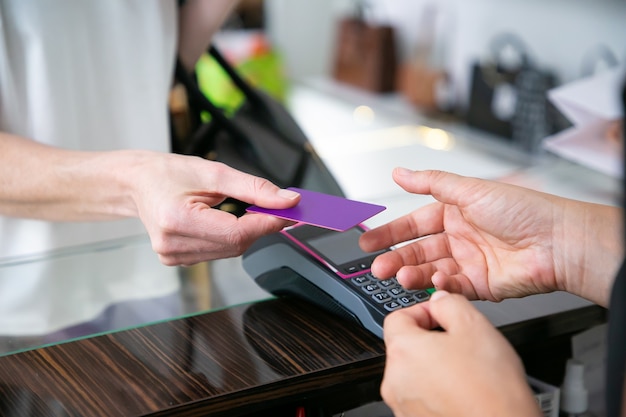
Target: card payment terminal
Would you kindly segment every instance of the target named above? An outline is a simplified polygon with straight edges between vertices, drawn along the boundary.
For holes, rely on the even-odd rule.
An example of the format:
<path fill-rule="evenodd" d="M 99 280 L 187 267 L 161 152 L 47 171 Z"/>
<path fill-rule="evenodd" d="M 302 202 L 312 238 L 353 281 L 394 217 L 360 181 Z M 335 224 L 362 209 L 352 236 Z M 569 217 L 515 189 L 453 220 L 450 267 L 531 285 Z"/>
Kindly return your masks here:
<path fill-rule="evenodd" d="M 361 250 L 358 244 L 359 237 L 366 230 L 364 226 L 360 225 L 342 232 L 300 223 L 276 233 L 259 238 L 243 255 L 243 267 L 261 288 L 275 295 L 291 295 L 305 299 L 335 314 L 355 320 L 377 336 L 382 338 L 382 327 L 384 318 L 389 312 L 428 300 L 431 293 L 427 290 L 407 290 L 400 286 L 395 278 L 380 280 L 374 277 L 370 270 L 371 264 L 376 256 L 390 249 L 368 254 Z"/>

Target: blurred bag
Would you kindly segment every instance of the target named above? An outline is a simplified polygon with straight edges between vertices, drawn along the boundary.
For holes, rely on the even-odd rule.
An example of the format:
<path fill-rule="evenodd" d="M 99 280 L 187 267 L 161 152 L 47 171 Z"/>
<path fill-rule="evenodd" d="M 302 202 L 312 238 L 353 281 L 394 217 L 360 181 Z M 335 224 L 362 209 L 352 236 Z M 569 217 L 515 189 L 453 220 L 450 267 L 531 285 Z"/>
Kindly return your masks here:
<path fill-rule="evenodd" d="M 397 76 L 397 88 L 410 103 L 421 110 L 427 112 L 448 110 L 440 92 L 446 88 L 449 82 L 447 73 L 442 69 L 434 68 L 426 64 L 418 62 L 407 62 L 400 65 Z"/>
<path fill-rule="evenodd" d="M 219 63 L 235 85 L 245 96 L 243 103 L 230 115 L 207 98 L 200 90 L 193 76 L 189 74 L 178 61 L 176 69 L 176 80 L 184 86 L 188 95 L 190 115 L 196 128 L 185 138 L 174 137 L 172 141 L 174 152 L 190 155 L 194 155 L 221 162 L 244 172 L 265 178 L 284 188 L 291 186 L 309 189 L 335 195 L 343 196 L 343 192 L 298 125 L 282 104 L 260 89 L 252 86 L 239 75 L 213 45 L 208 52 Z M 248 204 L 229 198 L 220 208 L 240 215 L 244 213 Z M 203 112 L 211 116 L 209 121 L 204 121 Z"/>
<path fill-rule="evenodd" d="M 356 16 L 342 19 L 339 23 L 338 34 L 332 71 L 334 79 L 369 91 L 381 93 L 393 91 L 395 87 L 395 76 L 397 64 L 397 58 L 395 40 L 395 32 L 393 26 L 375 24 L 367 22 L 364 16 L 363 5 L 359 3 Z"/>
<path fill-rule="evenodd" d="M 535 151 L 542 139 L 556 132 L 557 111 L 548 100 L 547 92 L 556 85 L 556 78 L 553 73 L 539 68 L 531 61 L 525 46 L 520 39 L 511 34 L 504 34 L 495 38 L 492 43 L 490 60 L 484 63 L 476 62 L 472 68 L 470 97 L 466 120 L 469 125 L 506 139 L 527 151 Z M 508 65 L 503 59 L 503 52 L 507 48 L 517 54 L 518 64 L 514 66 Z"/>
<path fill-rule="evenodd" d="M 397 76 L 397 89 L 408 101 L 422 112 L 431 113 L 450 112 L 453 106 L 451 78 L 445 68 L 445 59 L 444 52 L 447 46 L 449 33 L 451 27 L 448 19 L 444 25 L 438 27 L 437 23 L 445 19 L 446 15 L 445 7 L 438 3 L 431 3 L 424 5 L 417 24 L 419 30 L 416 38 L 414 51 L 409 54 L 409 58 L 399 65 Z"/>

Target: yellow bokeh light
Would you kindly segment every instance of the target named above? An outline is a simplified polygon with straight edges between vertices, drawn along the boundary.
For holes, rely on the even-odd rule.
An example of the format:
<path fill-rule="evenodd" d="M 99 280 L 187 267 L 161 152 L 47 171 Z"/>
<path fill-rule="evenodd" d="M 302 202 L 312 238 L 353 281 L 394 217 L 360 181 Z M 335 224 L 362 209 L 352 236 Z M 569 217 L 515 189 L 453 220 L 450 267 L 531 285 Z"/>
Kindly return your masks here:
<path fill-rule="evenodd" d="M 453 148 L 455 144 L 453 136 L 447 132 L 441 129 L 435 128 L 422 127 L 420 132 L 423 139 L 422 144 L 432 149 L 439 150 L 449 150 Z"/>
<path fill-rule="evenodd" d="M 368 125 L 372 123 L 375 119 L 375 113 L 373 109 L 368 106 L 363 105 L 356 107 L 353 113 L 353 118 L 356 123 L 363 125 Z"/>

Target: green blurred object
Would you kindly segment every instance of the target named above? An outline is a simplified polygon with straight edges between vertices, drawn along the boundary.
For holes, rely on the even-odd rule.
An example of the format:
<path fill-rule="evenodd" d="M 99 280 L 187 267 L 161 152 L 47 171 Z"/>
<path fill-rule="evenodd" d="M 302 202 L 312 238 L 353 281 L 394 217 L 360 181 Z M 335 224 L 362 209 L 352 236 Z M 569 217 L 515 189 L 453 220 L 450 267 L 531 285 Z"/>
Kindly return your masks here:
<path fill-rule="evenodd" d="M 233 65 L 240 75 L 254 86 L 258 87 L 280 102 L 284 103 L 288 87 L 281 56 L 274 51 L 269 50 L 246 58 Z M 203 54 L 196 65 L 196 73 L 200 91 L 216 105 L 220 107 L 229 115 L 239 108 L 244 99 L 244 95 L 234 84 L 219 64 L 208 54 Z"/>

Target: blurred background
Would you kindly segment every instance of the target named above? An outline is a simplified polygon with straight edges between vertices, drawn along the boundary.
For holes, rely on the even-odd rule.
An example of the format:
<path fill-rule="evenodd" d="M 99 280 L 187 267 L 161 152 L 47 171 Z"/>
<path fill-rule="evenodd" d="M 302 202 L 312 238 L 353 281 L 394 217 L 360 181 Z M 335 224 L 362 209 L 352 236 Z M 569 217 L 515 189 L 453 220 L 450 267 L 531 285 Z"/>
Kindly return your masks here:
<path fill-rule="evenodd" d="M 512 32 L 521 38 L 538 65 L 555 71 L 563 83 L 579 78 L 586 59 L 600 46 L 608 48 L 622 61 L 626 55 L 626 29 L 623 23 L 626 16 L 626 2 L 618 0 L 414 0 L 368 0 L 366 17 L 374 22 L 390 24 L 396 29 L 398 53 L 400 61 L 411 59 L 419 43 L 429 41 L 423 39 L 425 14 L 435 14 L 433 49 L 438 53 L 436 65 L 440 65 L 448 71 L 458 88 L 459 97 L 463 102 L 468 98 L 469 72 L 473 63 L 489 54 L 489 44 L 499 33 Z M 282 51 L 289 76 L 296 79 L 314 76 L 330 76 L 337 38 L 338 20 L 353 14 L 357 2 L 353 0 L 265 0 L 251 3 L 264 3 L 266 31 L 274 46 Z"/>
<path fill-rule="evenodd" d="M 618 0 L 500 0 L 315 0 L 243 0 L 214 42 L 248 79 L 282 101 L 287 100 L 290 84 L 312 85 L 317 89 L 335 90 L 344 86 L 386 97 L 395 97 L 397 105 L 409 105 L 417 113 L 438 119 L 457 121 L 508 142 L 525 151 L 535 153 L 543 139 L 570 126 L 571 122 L 559 112 L 546 97 L 550 89 L 599 74 L 606 70 L 622 66 L 626 57 L 626 2 Z M 203 91 L 220 105 L 236 107 L 239 103 L 236 93 L 219 76 L 219 69 L 208 59 L 202 59 L 198 67 L 198 75 Z"/>

